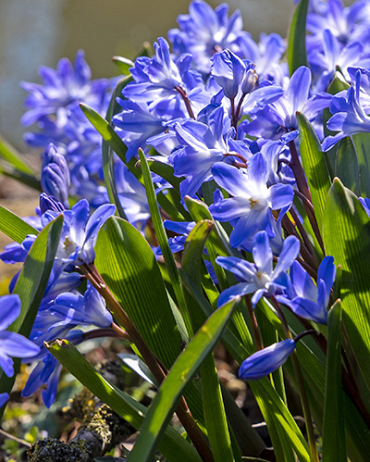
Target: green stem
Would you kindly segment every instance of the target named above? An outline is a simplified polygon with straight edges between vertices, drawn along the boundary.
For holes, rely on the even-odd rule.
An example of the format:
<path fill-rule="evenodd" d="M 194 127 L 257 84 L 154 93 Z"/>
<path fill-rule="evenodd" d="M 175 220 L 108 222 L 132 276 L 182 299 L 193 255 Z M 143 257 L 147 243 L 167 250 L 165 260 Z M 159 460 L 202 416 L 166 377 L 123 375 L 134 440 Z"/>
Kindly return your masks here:
<path fill-rule="evenodd" d="M 298 358 L 296 351 L 294 351 L 291 355 L 296 378 L 301 400 L 309 443 L 311 458 L 311 462 L 319 462 L 319 459 L 317 449 L 316 442 L 309 403 L 305 388 L 304 381 Z M 283 328 L 286 338 L 293 339 L 292 335 L 285 317 L 278 302 L 274 296 L 271 297 L 277 310 L 280 319 L 282 323 Z"/>

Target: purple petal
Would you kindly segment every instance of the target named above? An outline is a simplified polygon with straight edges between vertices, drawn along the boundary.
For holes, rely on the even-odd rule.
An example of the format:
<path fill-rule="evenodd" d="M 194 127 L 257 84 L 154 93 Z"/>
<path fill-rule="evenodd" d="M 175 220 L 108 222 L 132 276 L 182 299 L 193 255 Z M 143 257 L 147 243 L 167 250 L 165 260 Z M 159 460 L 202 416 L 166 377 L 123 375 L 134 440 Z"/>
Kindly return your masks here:
<path fill-rule="evenodd" d="M 19 315 L 21 310 L 21 301 L 19 295 L 13 294 L 15 295 L 6 295 L 0 298 L 0 331 L 6 329 L 10 324 L 14 322 Z"/>
<path fill-rule="evenodd" d="M 15 357 L 22 357 L 27 358 L 32 357 L 36 355 L 40 352 L 40 348 L 35 343 L 19 334 L 13 332 L 7 331 L 2 331 L 0 334 L 0 349 L 3 354 Z"/>
<path fill-rule="evenodd" d="M 308 98 L 311 81 L 311 72 L 306 66 L 300 66 L 294 73 L 291 77 L 287 92 L 287 96 L 292 105 L 292 114 L 301 109 L 300 108 L 304 105 Z"/>
<path fill-rule="evenodd" d="M 239 296 L 241 296 L 252 293 L 257 289 L 257 287 L 255 283 L 240 283 L 223 291 L 220 295 L 217 304 L 219 308 L 221 306 L 233 299 Z"/>
<path fill-rule="evenodd" d="M 298 239 L 294 236 L 288 236 L 284 242 L 282 251 L 279 256 L 278 262 L 274 270 L 273 275 L 273 279 L 276 279 L 280 273 L 288 270 L 291 266 L 293 262 L 299 254 L 300 250 L 300 244 Z"/>
<path fill-rule="evenodd" d="M 244 281 L 249 282 L 250 280 L 254 280 L 256 272 L 256 268 L 253 264 L 249 262 L 236 257 L 216 257 L 216 263 L 226 270 L 231 272 L 238 278 Z"/>
<path fill-rule="evenodd" d="M 254 261 L 259 271 L 268 275 L 270 275 L 272 271 L 272 253 L 268 237 L 265 231 L 261 231 L 254 236 L 252 253 L 253 255 Z"/>
<path fill-rule="evenodd" d="M 245 192 L 246 184 L 248 180 L 247 175 L 237 168 L 232 166 L 225 163 L 218 162 L 213 166 L 212 171 L 213 176 L 218 185 L 225 189 L 233 196 L 243 196 Z"/>
<path fill-rule="evenodd" d="M 279 210 L 285 207 L 290 207 L 293 201 L 294 193 L 293 189 L 291 185 L 284 185 L 279 183 L 272 186 L 270 188 L 271 208 L 274 210 Z"/>

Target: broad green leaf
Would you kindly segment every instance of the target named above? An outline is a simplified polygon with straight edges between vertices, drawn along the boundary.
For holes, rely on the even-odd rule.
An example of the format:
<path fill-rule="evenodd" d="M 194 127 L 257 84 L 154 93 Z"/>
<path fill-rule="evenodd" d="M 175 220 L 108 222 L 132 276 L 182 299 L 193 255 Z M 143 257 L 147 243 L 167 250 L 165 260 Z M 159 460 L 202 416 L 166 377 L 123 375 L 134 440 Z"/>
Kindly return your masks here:
<path fill-rule="evenodd" d="M 182 349 L 182 340 L 177 327 L 166 292 L 165 286 L 153 252 L 146 240 L 137 229 L 127 222 L 113 216 L 103 226 L 99 232 L 95 249 L 96 256 L 95 265 L 112 293 L 124 309 L 150 348 L 166 367 L 170 368 Z M 186 398 L 194 416 L 202 422 L 203 418 L 199 393 L 193 386 L 187 390 Z"/>
<path fill-rule="evenodd" d="M 113 63 L 116 64 L 122 73 L 123 74 L 127 76 L 130 75 L 130 67 L 131 69 L 134 65 L 134 63 L 129 59 L 119 56 L 113 56 L 112 59 Z"/>
<path fill-rule="evenodd" d="M 306 19 L 308 8 L 309 0 L 300 0 L 296 6 L 290 23 L 288 35 L 288 47 L 287 54 L 289 70 L 290 75 L 292 75 L 296 69 L 302 66 L 307 66 L 306 41 Z"/>
<path fill-rule="evenodd" d="M 146 407 L 137 402 L 126 393 L 122 391 L 108 381 L 97 372 L 73 345 L 65 340 L 56 340 L 47 346 L 48 350 L 53 354 L 64 367 L 96 396 L 108 405 L 118 414 L 136 428 L 139 429 L 148 411 Z M 175 462 L 200 462 L 201 460 L 194 448 L 171 427 L 167 427 L 164 431 L 163 438 L 159 445 L 159 449 L 164 456 L 170 461 Z"/>
<path fill-rule="evenodd" d="M 27 337 L 30 335 L 38 310 L 40 304 L 44 294 L 54 262 L 59 242 L 63 224 L 63 215 L 60 215 L 40 232 L 32 246 L 26 258 L 13 293 L 18 294 L 21 300 L 21 312 L 17 319 L 9 326 L 8 330 L 19 333 Z M 2 374 L 0 381 L 0 393 L 6 392 L 9 393 L 12 388 L 22 360 L 17 358 L 14 362 L 14 368 L 15 372 L 13 377 L 8 377 Z M 1 417 L 4 408 L 0 412 Z"/>
<path fill-rule="evenodd" d="M 180 352 L 181 344 L 181 339 L 170 307 L 165 288 L 154 254 L 149 245 L 140 232 L 129 223 L 119 218 L 111 218 L 103 226 L 99 232 L 95 249 L 96 256 L 95 265 L 113 294 L 125 310 L 152 350 L 164 363 L 169 368 Z"/>
<path fill-rule="evenodd" d="M 322 227 L 322 220 L 327 194 L 330 188 L 331 184 L 330 176 L 326 166 L 325 158 L 321 150 L 321 145 L 313 128 L 306 117 L 303 114 L 297 113 L 299 129 L 300 152 L 304 169 L 310 189 L 313 204 L 316 218 L 320 231 Z"/>
<path fill-rule="evenodd" d="M 361 193 L 361 177 L 358 163 L 357 154 L 352 141 L 351 137 L 346 137 L 340 141 L 339 147 L 336 155 L 335 172 L 335 176 L 339 178 L 342 181 L 343 185 L 353 191 L 358 197 Z"/>
<path fill-rule="evenodd" d="M 370 313 L 369 309 L 370 303 L 370 288 L 369 284 L 370 264 L 369 254 L 370 248 L 370 221 L 358 198 L 349 190 L 345 188 L 339 179 L 335 179 L 329 192 L 325 208 L 323 228 L 323 237 L 327 254 L 334 256 L 335 264 L 342 266 L 341 285 L 341 293 L 343 312 L 343 319 L 357 360 L 368 387 L 370 389 L 370 370 L 368 366 L 368 362 L 370 351 Z"/>
<path fill-rule="evenodd" d="M 179 399 L 186 385 L 191 379 L 204 360 L 212 350 L 219 339 L 232 313 L 234 303 L 230 302 L 219 309 L 212 315 L 196 334 L 174 364 L 170 372 L 161 386 L 150 408 L 146 418 L 140 430 L 140 434 L 129 457 L 129 462 L 142 462 L 149 459 L 154 453 L 157 445 L 163 434 L 166 425 L 169 421 L 175 409 Z"/>
<path fill-rule="evenodd" d="M 0 205 L 0 230 L 9 237 L 18 243 L 22 243 L 28 234 L 32 234 L 37 235 L 38 231 L 19 217 L 12 212 Z"/>
<path fill-rule="evenodd" d="M 135 176 L 140 182 L 141 178 L 141 172 L 135 168 L 136 160 L 137 159 L 133 158 L 127 162 L 126 157 L 126 153 L 127 149 L 126 146 L 110 124 L 97 112 L 95 110 L 83 103 L 80 103 L 80 106 L 85 115 L 90 122 L 100 134 L 118 156 Z"/>
<path fill-rule="evenodd" d="M 169 245 L 168 240 L 157 202 L 156 195 L 149 168 L 144 152 L 140 149 L 139 151 L 140 163 L 142 170 L 149 208 L 154 228 L 168 271 L 174 292 L 187 329 L 190 335 L 192 335 L 192 329 L 182 290 L 181 288 L 180 279 L 173 255 Z"/>
<path fill-rule="evenodd" d="M 358 163 L 360 182 L 361 180 L 360 189 L 362 196 L 370 197 L 370 133 L 359 133 L 352 136 L 352 138 L 357 157 Z"/>
<path fill-rule="evenodd" d="M 0 135 L 0 157 L 1 157 L 8 162 L 17 170 L 24 173 L 34 176 L 35 172 L 24 160 L 19 152 L 4 139 Z"/>
<path fill-rule="evenodd" d="M 342 318 L 341 301 L 339 299 L 329 311 L 328 320 L 328 341 L 326 371 L 325 403 L 323 429 L 323 462 L 347 462 L 345 439 L 345 430 L 343 414 L 343 406 L 341 392 L 342 388 L 341 381 L 341 326 Z"/>
<path fill-rule="evenodd" d="M 209 440 L 215 462 L 222 462 L 226 460 L 234 461 L 234 457 L 231 442 L 222 396 L 220 385 L 215 366 L 214 358 L 212 352 L 204 360 L 200 368 L 202 389 L 204 415 Z M 201 289 L 202 272 L 205 270 L 202 256 L 207 238 L 213 226 L 213 221 L 205 220 L 197 223 L 190 233 L 186 241 L 182 261 L 182 269 L 189 277 L 200 291 Z M 194 330 L 198 330 L 207 318 L 192 297 L 191 293 L 187 292 L 185 288 L 185 298 L 190 314 Z"/>

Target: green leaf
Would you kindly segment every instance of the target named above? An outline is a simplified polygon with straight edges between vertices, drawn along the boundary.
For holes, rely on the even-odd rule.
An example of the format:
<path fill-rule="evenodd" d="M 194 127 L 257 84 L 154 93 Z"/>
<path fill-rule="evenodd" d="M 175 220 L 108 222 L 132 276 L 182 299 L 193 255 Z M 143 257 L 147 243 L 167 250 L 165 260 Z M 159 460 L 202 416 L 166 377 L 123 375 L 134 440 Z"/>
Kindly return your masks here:
<path fill-rule="evenodd" d="M 215 462 L 235 461 L 229 432 L 227 419 L 222 396 L 221 389 L 213 354 L 211 352 L 204 360 L 200 368 L 204 413 L 207 432 Z"/>
<path fill-rule="evenodd" d="M 134 65 L 134 63 L 129 59 L 119 56 L 113 56 L 112 59 L 113 63 L 116 64 L 122 73 L 123 74 L 127 76 L 130 75 L 130 67 L 131 69 Z"/>
<path fill-rule="evenodd" d="M 288 35 L 288 48 L 287 52 L 289 71 L 290 75 L 292 75 L 296 69 L 302 66 L 307 66 L 306 41 L 306 22 L 309 0 L 300 0 L 296 6 L 290 23 Z"/>
<path fill-rule="evenodd" d="M 140 162 L 143 174 L 145 188 L 151 216 L 154 228 L 165 262 L 176 298 L 179 307 L 189 334 L 192 335 L 192 330 L 190 321 L 186 307 L 184 298 L 180 283 L 180 279 L 173 255 L 169 245 L 167 236 L 159 210 L 156 195 L 149 168 L 144 152 L 140 148 L 139 152 Z"/>
<path fill-rule="evenodd" d="M 231 442 L 222 396 L 220 385 L 215 366 L 214 358 L 212 353 L 205 359 L 200 367 L 204 413 L 207 432 L 215 462 L 234 461 L 234 457 Z M 185 243 L 182 261 L 182 269 L 189 277 L 199 290 L 201 290 L 202 273 L 205 269 L 202 256 L 207 238 L 213 226 L 213 221 L 205 220 L 197 223 L 190 233 Z M 196 302 L 195 303 L 191 294 L 185 290 L 185 297 L 192 321 L 194 330 L 198 330 L 206 318 L 204 314 Z"/>
<path fill-rule="evenodd" d="M 328 319 L 328 340 L 326 370 L 325 407 L 324 411 L 323 432 L 323 462 L 347 462 L 345 438 L 345 428 L 343 415 L 343 411 L 341 379 L 341 330 L 342 316 L 341 301 L 337 300 L 329 312 Z"/>
<path fill-rule="evenodd" d="M 329 192 L 325 208 L 323 228 L 323 236 L 327 254 L 334 256 L 335 264 L 342 266 L 341 285 L 341 293 L 343 312 L 343 319 L 357 360 L 368 387 L 370 389 L 370 371 L 368 364 L 370 349 L 370 313 L 369 309 L 370 303 L 370 288 L 369 284 L 370 264 L 369 254 L 370 250 L 370 221 L 358 198 L 349 190 L 345 188 L 339 179 L 335 179 Z"/>
<path fill-rule="evenodd" d="M 48 349 L 64 367 L 96 396 L 101 400 L 108 405 L 118 414 L 136 428 L 139 429 L 148 411 L 146 407 L 137 402 L 126 393 L 122 391 L 108 381 L 97 372 L 73 345 L 65 340 L 57 340 L 47 345 Z M 163 438 L 159 445 L 159 449 L 166 458 L 172 462 L 200 462 L 201 460 L 194 448 L 171 427 L 167 427 L 164 432 Z"/>
<path fill-rule="evenodd" d="M 95 265 L 113 294 L 125 310 L 152 350 L 169 369 L 180 351 L 181 345 L 181 339 L 173 316 L 159 268 L 152 250 L 147 242 L 140 232 L 129 223 L 119 218 L 111 218 L 103 226 L 99 232 L 95 249 L 96 256 Z"/>
<path fill-rule="evenodd" d="M 42 299 L 49 279 L 50 273 L 53 267 L 62 229 L 64 216 L 60 215 L 55 220 L 51 222 L 40 232 L 32 246 L 26 258 L 13 293 L 18 294 L 21 300 L 21 312 L 17 319 L 9 326 L 8 330 L 19 333 L 27 337 L 29 337 Z M 15 372 L 13 377 L 7 377 L 3 373 L 0 382 L 0 393 L 6 392 L 10 392 L 21 363 L 21 359 L 14 360 L 14 368 Z"/>
<path fill-rule="evenodd" d="M 341 180 L 345 187 L 346 187 L 353 191 L 358 197 L 361 193 L 361 177 L 358 163 L 357 154 L 352 141 L 351 137 L 346 137 L 341 140 L 339 146 L 336 156 L 335 171 L 335 175 Z"/>
<path fill-rule="evenodd" d="M 150 408 L 146 418 L 140 430 L 140 434 L 129 457 L 129 462 L 141 462 L 149 459 L 154 454 L 156 447 L 162 436 L 166 425 L 169 421 L 175 409 L 182 392 L 199 367 L 218 341 L 232 313 L 234 302 L 230 302 L 219 309 L 211 316 L 192 339 L 189 344 L 176 361 L 173 366 L 170 372 L 161 386 Z"/>
<path fill-rule="evenodd" d="M 127 222 L 113 216 L 103 226 L 99 232 L 95 249 L 96 254 L 95 265 L 113 294 L 124 309 L 150 348 L 166 367 L 170 368 L 182 349 L 182 340 L 167 295 L 162 277 L 152 250 L 146 240 L 137 229 Z M 187 401 L 195 418 L 202 421 L 203 415 L 199 394 L 192 383 L 186 394 Z"/>
<path fill-rule="evenodd" d="M 19 243 L 22 243 L 28 234 L 32 234 L 37 235 L 38 231 L 19 217 L 12 212 L 0 205 L 0 230 L 6 234 L 10 238 Z"/>
<path fill-rule="evenodd" d="M 18 151 L 0 136 L 0 157 L 1 157 L 8 162 L 17 170 L 24 173 L 34 176 L 35 172 L 22 158 L 22 156 Z"/>
<path fill-rule="evenodd" d="M 370 133 L 359 133 L 352 136 L 352 138 L 358 161 L 359 172 L 359 176 L 361 181 L 360 186 L 360 191 L 363 196 L 370 197 L 370 138 Z"/>
<path fill-rule="evenodd" d="M 313 128 L 306 117 L 303 114 L 297 113 L 299 129 L 300 151 L 304 169 L 310 189 L 316 218 L 320 231 L 322 227 L 322 219 L 327 195 L 331 185 L 330 176 L 326 166 L 325 158 L 321 150 L 321 145 Z"/>

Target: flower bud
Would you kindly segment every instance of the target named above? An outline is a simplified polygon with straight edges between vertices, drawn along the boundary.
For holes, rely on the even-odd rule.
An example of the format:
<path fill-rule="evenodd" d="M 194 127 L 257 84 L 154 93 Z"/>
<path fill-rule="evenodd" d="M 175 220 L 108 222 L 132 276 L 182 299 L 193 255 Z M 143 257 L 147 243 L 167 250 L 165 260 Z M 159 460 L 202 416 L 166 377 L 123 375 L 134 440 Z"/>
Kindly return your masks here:
<path fill-rule="evenodd" d="M 70 182 L 70 178 L 68 166 L 64 156 L 58 153 L 57 149 L 53 144 L 49 144 L 44 154 L 41 171 L 41 185 L 44 192 L 50 196 L 53 196 L 64 205 L 65 208 L 69 208 L 68 199 L 68 190 Z"/>
<path fill-rule="evenodd" d="M 273 372 L 285 363 L 287 359 L 294 350 L 296 345 L 295 341 L 291 339 L 286 339 L 282 341 L 271 345 L 253 354 L 244 361 L 243 362 L 239 370 L 239 378 L 246 380 L 257 380 Z"/>

